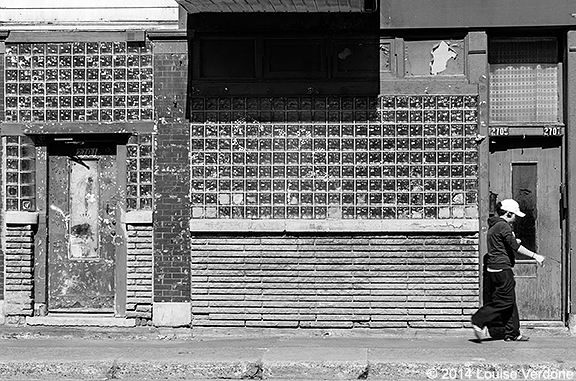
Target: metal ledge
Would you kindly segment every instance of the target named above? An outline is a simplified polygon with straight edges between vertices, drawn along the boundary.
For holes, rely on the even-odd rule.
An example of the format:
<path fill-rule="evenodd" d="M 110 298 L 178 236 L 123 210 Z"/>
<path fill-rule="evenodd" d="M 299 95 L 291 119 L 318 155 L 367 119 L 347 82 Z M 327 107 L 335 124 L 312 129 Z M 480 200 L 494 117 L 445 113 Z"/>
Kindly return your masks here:
<path fill-rule="evenodd" d="M 155 131 L 155 123 L 151 121 L 135 122 L 87 123 L 69 123 L 65 122 L 61 123 L 4 123 L 0 122 L 0 133 L 3 135 L 27 135 L 66 134 L 124 134 L 147 133 L 151 133 Z"/>
<path fill-rule="evenodd" d="M 542 124 L 535 124 L 525 123 L 524 125 L 520 125 L 505 123 L 491 123 L 488 130 L 491 137 L 518 136 L 541 136 L 546 137 L 565 136 L 565 125 L 561 123 L 552 123 L 544 125 Z"/>

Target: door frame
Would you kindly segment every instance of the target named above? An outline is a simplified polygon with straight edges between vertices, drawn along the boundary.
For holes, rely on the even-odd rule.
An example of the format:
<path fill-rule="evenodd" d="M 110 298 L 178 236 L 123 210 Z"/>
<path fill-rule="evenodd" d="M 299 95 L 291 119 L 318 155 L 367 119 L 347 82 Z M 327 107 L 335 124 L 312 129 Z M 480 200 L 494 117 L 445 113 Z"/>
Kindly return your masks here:
<path fill-rule="evenodd" d="M 34 248 L 34 313 L 43 316 L 48 315 L 48 246 L 49 242 L 48 221 L 48 166 L 49 160 L 48 153 L 50 145 L 64 141 L 76 142 L 88 140 L 95 142 L 104 142 L 116 145 L 117 191 L 120 196 L 115 213 L 116 225 L 116 237 L 120 237 L 115 246 L 115 254 L 116 262 L 114 278 L 115 288 L 114 317 L 126 317 L 127 281 L 127 235 L 124 223 L 126 211 L 126 199 L 127 179 L 127 142 L 130 134 L 93 134 L 46 135 L 42 136 L 37 135 L 31 136 L 36 146 L 36 199 L 37 211 L 39 216 L 38 229 L 35 235 Z"/>
<path fill-rule="evenodd" d="M 570 273 L 570 250 L 567 245 L 569 232 L 567 229 L 568 224 L 567 215 L 568 202 L 566 193 L 567 175 L 567 164 L 566 147 L 564 135 L 556 136 L 545 136 L 518 134 L 511 134 L 508 136 L 489 136 L 489 147 L 485 154 L 486 171 L 485 176 L 486 197 L 484 199 L 486 212 L 485 216 L 479 215 L 486 221 L 481 221 L 481 226 L 486 226 L 480 233 L 480 239 L 486 240 L 487 227 L 487 219 L 492 208 L 489 183 L 490 179 L 490 170 L 493 147 L 508 142 L 512 142 L 514 139 L 539 138 L 542 147 L 553 146 L 558 147 L 560 151 L 560 166 L 559 203 L 558 208 L 560 227 L 560 247 L 561 251 L 560 260 L 560 321 L 567 324 L 570 313 L 570 296 L 569 291 L 571 286 Z M 483 303 L 482 292 L 483 288 L 482 275 L 482 262 L 480 259 L 480 287 L 481 303 Z M 535 163 L 531 160 L 526 160 L 521 163 Z M 511 186 L 513 180 L 510 178 L 508 182 Z M 520 148 L 512 145 L 508 148 Z M 478 254 L 482 255 L 483 251 Z M 512 173 L 510 169 L 510 177 Z"/>

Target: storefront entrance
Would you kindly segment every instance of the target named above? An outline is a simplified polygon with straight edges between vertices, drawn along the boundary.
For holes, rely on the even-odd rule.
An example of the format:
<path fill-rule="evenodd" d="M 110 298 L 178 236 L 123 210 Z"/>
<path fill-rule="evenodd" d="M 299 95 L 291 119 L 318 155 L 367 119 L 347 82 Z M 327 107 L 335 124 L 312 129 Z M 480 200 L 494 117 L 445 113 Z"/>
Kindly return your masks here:
<path fill-rule="evenodd" d="M 48 240 L 47 261 L 48 295 L 47 307 L 49 312 L 65 312 L 88 313 L 114 312 L 116 291 L 115 277 L 116 257 L 116 234 L 118 197 L 116 149 L 116 143 L 74 142 L 55 143 L 48 147 L 48 194 L 47 217 Z"/>
<path fill-rule="evenodd" d="M 512 197 L 518 201 L 522 211 L 526 212 L 526 217 L 517 219 L 514 230 L 524 246 L 547 257 L 544 267 L 539 266 L 536 261 L 526 257 L 518 258 L 514 270 L 516 278 L 518 306 L 522 320 L 539 321 L 559 321 L 563 319 L 562 275 L 563 261 L 561 200 L 562 168 L 560 138 L 515 138 L 507 137 L 491 141 L 490 166 L 490 192 L 492 196 L 491 212 L 496 201 Z"/>

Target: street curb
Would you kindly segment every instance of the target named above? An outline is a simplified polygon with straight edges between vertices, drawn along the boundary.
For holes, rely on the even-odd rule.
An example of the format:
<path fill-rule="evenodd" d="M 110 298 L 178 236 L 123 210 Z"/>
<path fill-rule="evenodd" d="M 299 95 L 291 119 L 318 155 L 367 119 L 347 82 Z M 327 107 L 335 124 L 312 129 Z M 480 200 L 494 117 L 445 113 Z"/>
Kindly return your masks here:
<path fill-rule="evenodd" d="M 0 363 L 0 380 L 6 380 L 22 378 L 40 380 L 82 380 L 143 379 L 235 379 L 261 379 L 261 365 L 254 362 L 239 361 L 223 362 L 195 362 L 191 363 L 134 361 L 126 362 L 112 360 L 108 361 L 84 361 L 80 362 L 74 361 L 14 362 Z"/>
<path fill-rule="evenodd" d="M 369 367 L 368 380 L 401 380 L 466 379 L 478 380 L 495 379 L 533 379 L 537 380 L 548 379 L 574 379 L 576 375 L 576 366 L 565 366 L 555 363 L 518 363 L 514 364 L 502 363 L 462 362 L 458 363 L 440 362 L 418 362 L 402 363 L 387 362 L 383 363 L 371 363 Z M 543 377 L 544 372 L 566 373 L 571 372 L 572 376 L 567 378 L 551 377 Z"/>
<path fill-rule="evenodd" d="M 124 379 L 159 380 L 195 379 L 210 380 L 218 379 L 251 380 L 289 379 L 294 380 L 410 380 L 445 379 L 576 379 L 576 366 L 566 366 L 560 363 L 516 363 L 448 362 L 324 361 L 290 362 L 259 362 L 255 361 L 191 362 L 187 363 L 175 362 L 131 361 L 127 362 L 111 360 L 109 361 L 46 361 L 8 362 L 0 363 L 0 380 L 20 379 L 51 380 L 120 380 Z"/>

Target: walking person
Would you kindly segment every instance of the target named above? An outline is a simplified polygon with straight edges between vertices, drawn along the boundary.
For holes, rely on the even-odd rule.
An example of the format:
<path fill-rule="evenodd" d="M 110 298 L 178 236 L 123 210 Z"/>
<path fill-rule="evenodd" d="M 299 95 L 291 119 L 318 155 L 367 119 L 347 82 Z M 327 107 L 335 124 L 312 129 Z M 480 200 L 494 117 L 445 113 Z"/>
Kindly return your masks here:
<path fill-rule="evenodd" d="M 481 307 L 472 316 L 472 326 L 475 335 L 478 340 L 489 338 L 487 324 L 500 317 L 505 328 L 504 341 L 529 341 L 528 336 L 520 334 L 520 324 L 515 292 L 515 281 L 512 269 L 515 263 L 515 256 L 516 252 L 532 258 L 542 265 L 545 257 L 529 250 L 520 244 L 520 240 L 516 239 L 511 224 L 519 217 L 524 217 L 525 213 L 521 212 L 518 203 L 512 199 L 506 199 L 496 204 L 496 216 L 490 217 L 488 221 L 489 229 L 487 235 L 487 246 L 488 252 L 485 259 L 486 270 L 490 289 L 490 301 Z"/>

